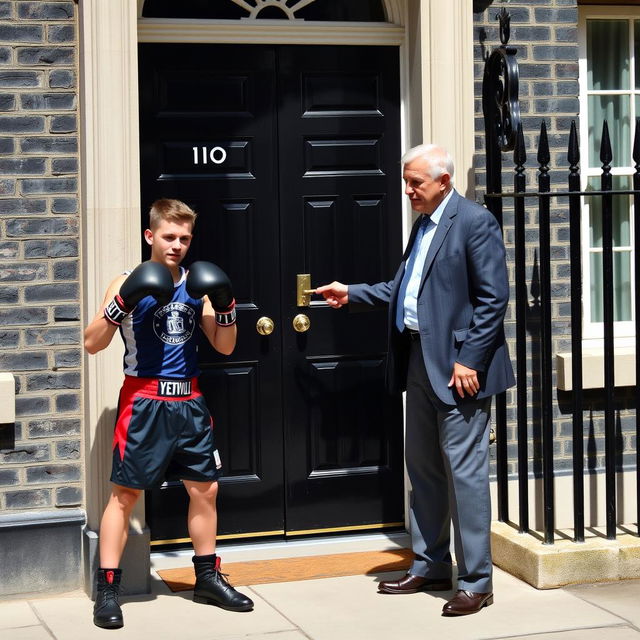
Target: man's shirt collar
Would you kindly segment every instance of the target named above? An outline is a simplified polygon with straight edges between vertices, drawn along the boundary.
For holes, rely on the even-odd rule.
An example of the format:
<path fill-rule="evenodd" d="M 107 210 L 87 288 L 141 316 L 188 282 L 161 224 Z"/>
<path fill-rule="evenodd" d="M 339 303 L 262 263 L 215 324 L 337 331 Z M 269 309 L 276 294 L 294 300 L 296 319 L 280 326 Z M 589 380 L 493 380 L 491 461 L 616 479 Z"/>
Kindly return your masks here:
<path fill-rule="evenodd" d="M 427 217 L 436 225 L 438 224 L 441 217 L 446 207 L 454 192 L 454 187 L 449 192 L 438 206 L 434 212 L 429 216 L 426 214 L 422 215 Z"/>

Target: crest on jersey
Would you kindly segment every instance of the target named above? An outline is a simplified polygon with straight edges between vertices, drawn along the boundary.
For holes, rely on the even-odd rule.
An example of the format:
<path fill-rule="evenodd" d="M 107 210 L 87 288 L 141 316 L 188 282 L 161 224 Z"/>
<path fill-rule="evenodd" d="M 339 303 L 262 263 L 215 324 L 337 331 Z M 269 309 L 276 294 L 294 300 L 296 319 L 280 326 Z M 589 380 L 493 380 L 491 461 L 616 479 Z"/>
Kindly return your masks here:
<path fill-rule="evenodd" d="M 172 302 L 160 308 L 154 313 L 153 327 L 154 331 L 158 338 L 167 344 L 175 345 L 182 344 L 190 339 L 193 334 L 195 326 L 195 310 L 191 307 L 180 302 Z"/>

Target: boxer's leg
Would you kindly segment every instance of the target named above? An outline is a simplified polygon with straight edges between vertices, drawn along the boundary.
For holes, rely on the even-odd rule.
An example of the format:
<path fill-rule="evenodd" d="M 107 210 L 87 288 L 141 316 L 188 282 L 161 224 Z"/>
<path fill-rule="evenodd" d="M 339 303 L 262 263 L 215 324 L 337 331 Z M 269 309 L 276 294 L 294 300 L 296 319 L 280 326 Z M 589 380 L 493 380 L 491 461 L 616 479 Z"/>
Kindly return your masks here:
<path fill-rule="evenodd" d="M 251 611 L 254 603 L 247 597 L 237 591 L 229 584 L 220 570 L 220 559 L 215 553 L 216 546 L 217 518 L 216 501 L 221 464 L 213 435 L 213 423 L 204 399 L 199 397 L 174 404 L 176 420 L 184 421 L 180 436 L 167 476 L 181 478 L 189 496 L 188 527 L 195 553 L 193 558 L 196 580 L 193 598 L 195 602 L 214 605 L 230 611 Z"/>
<path fill-rule="evenodd" d="M 104 628 L 119 628 L 123 626 L 122 612 L 118 600 L 121 576 L 121 571 L 118 567 L 127 540 L 130 514 L 140 495 L 141 491 L 113 484 L 112 493 L 103 515 L 100 527 L 99 545 L 100 551 L 100 565 L 97 576 L 97 593 L 94 608 L 94 625 Z"/>
<path fill-rule="evenodd" d="M 188 514 L 188 528 L 196 556 L 215 554 L 217 526 L 217 515 L 216 502 L 218 487 L 218 482 L 198 482 L 187 480 L 182 480 L 190 499 Z"/>
<path fill-rule="evenodd" d="M 196 577 L 194 592 L 194 601 L 203 604 L 211 604 L 232 611 L 250 611 L 253 607 L 253 603 L 249 598 L 237 591 L 229 584 L 220 570 L 220 558 L 215 554 L 217 522 L 216 498 L 218 486 L 217 482 L 199 482 L 183 480 L 190 498 L 188 517 L 188 526 L 195 553 L 193 560 Z"/>
<path fill-rule="evenodd" d="M 216 500 L 218 489 L 217 481 L 198 481 L 183 479 L 183 483 L 188 493 L 190 500 L 188 515 L 188 528 L 194 548 L 193 560 L 196 579 L 193 598 L 195 602 L 214 605 L 230 611 L 251 611 L 254 603 L 247 597 L 234 589 L 228 582 L 220 570 L 220 559 L 215 553 L 216 546 L 217 518 Z"/>
<path fill-rule="evenodd" d="M 99 534 L 100 566 L 114 568 L 118 567 L 127 541 L 130 515 L 141 493 L 140 490 L 113 484 L 111 495 L 102 517 Z"/>

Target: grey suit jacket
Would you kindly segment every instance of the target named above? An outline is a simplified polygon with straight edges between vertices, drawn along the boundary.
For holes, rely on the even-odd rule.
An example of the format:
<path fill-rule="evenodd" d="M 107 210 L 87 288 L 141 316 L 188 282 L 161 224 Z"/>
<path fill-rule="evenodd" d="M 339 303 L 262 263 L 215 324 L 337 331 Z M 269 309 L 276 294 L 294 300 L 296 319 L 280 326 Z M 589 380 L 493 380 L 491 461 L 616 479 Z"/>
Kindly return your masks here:
<path fill-rule="evenodd" d="M 479 372 L 480 390 L 477 397 L 481 398 L 497 394 L 516 384 L 504 336 L 503 321 L 509 296 L 505 251 L 501 230 L 494 216 L 483 207 L 462 197 L 455 190 L 443 213 L 426 256 L 417 307 L 422 350 L 428 377 L 438 398 L 447 405 L 457 405 L 461 400 L 456 391 L 448 385 L 456 361 Z M 396 393 L 406 389 L 409 343 L 406 337 L 397 330 L 395 323 L 398 294 L 405 268 L 419 225 L 416 220 L 400 266 L 393 280 L 372 285 L 364 284 L 349 285 L 349 302 L 374 305 L 389 304 L 389 345 L 386 376 L 388 389 Z"/>

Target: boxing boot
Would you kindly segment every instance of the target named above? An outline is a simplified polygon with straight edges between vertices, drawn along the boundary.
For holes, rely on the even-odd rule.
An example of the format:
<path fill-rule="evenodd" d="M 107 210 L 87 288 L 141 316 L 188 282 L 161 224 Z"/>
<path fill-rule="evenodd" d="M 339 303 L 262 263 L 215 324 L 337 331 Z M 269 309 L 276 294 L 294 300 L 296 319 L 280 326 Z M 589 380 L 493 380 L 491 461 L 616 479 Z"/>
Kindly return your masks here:
<path fill-rule="evenodd" d="M 104 628 L 119 628 L 123 627 L 123 618 L 121 609 L 118 600 L 121 577 L 121 569 L 107 569 L 99 568 L 97 574 L 97 594 L 94 606 L 94 624 L 99 627 Z"/>
<path fill-rule="evenodd" d="M 227 581 L 220 571 L 220 558 L 213 554 L 192 557 L 196 576 L 193 601 L 197 603 L 214 605 L 230 611 L 251 611 L 254 605 L 251 599 L 235 590 Z"/>

